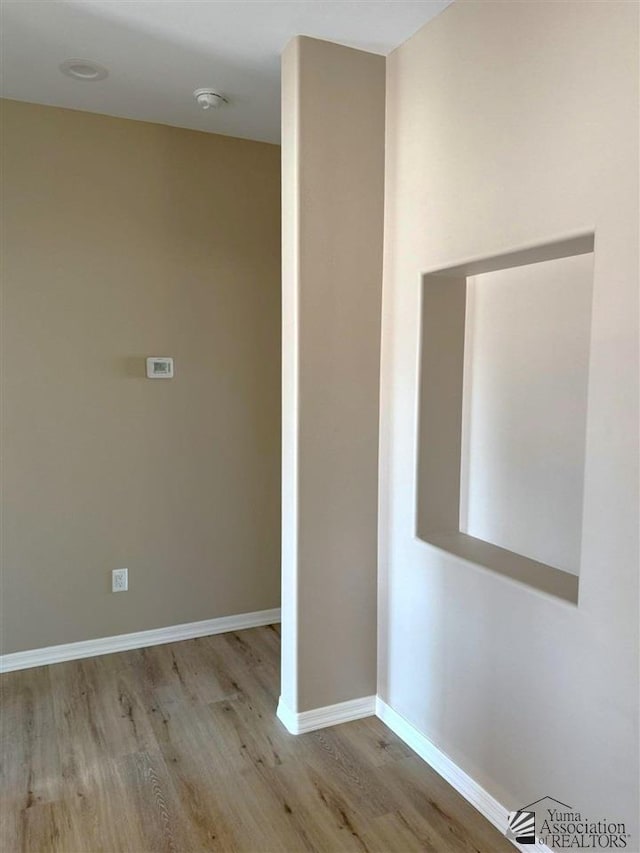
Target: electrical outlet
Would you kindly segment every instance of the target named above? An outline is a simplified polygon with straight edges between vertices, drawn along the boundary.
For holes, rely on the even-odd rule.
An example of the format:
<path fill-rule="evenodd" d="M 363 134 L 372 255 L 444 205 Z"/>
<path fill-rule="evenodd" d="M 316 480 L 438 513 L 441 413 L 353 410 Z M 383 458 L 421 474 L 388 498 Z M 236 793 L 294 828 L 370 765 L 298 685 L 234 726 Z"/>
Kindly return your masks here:
<path fill-rule="evenodd" d="M 128 568 L 112 569 L 112 592 L 128 591 Z"/>

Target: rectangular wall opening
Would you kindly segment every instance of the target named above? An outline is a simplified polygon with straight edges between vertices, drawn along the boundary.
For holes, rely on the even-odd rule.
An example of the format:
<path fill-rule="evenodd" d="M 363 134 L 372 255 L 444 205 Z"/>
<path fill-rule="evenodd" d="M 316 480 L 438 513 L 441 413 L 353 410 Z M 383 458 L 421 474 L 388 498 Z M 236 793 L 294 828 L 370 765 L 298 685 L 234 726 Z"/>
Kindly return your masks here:
<path fill-rule="evenodd" d="M 593 271 L 593 233 L 423 275 L 419 427 L 417 531 L 419 538 L 459 557 L 577 604 L 580 561 L 587 398 Z"/>

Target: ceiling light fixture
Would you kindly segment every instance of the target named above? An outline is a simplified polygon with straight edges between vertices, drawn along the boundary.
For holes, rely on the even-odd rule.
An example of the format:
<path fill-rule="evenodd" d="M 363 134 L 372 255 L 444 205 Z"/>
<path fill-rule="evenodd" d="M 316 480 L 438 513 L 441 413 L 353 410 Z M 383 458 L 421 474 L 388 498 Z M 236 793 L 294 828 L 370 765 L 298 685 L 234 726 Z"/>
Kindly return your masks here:
<path fill-rule="evenodd" d="M 221 94 L 210 88 L 198 88 L 193 93 L 194 97 L 199 106 L 204 110 L 216 108 L 228 103 L 227 99 Z"/>
<path fill-rule="evenodd" d="M 108 76 L 108 70 L 102 66 L 90 60 L 82 59 L 70 59 L 63 62 L 59 67 L 62 73 L 77 80 L 86 81 L 95 81 L 103 79 Z"/>

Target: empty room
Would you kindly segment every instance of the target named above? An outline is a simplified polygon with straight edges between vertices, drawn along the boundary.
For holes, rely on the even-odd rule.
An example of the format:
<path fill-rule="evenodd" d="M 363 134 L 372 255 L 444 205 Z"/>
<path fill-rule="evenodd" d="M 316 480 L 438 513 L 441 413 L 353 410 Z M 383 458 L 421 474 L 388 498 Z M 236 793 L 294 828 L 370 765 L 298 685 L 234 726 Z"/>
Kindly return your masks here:
<path fill-rule="evenodd" d="M 640 849 L 640 7 L 636 0 L 0 0 L 0 850 L 4 853 L 490 853 Z"/>

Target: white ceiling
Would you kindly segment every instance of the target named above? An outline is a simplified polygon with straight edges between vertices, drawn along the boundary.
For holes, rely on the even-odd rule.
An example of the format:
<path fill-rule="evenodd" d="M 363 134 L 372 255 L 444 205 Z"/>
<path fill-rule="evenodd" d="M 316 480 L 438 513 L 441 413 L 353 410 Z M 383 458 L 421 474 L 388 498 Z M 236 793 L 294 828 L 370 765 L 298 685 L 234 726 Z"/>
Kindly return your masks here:
<path fill-rule="evenodd" d="M 238 0 L 43 0 L 1 0 L 3 93 L 4 97 L 273 142 L 280 141 L 280 52 L 294 35 L 309 35 L 386 55 L 449 4 L 448 0 Z M 68 58 L 90 59 L 109 69 L 108 79 L 93 82 L 79 81 L 63 76 L 57 67 Z M 194 88 L 212 86 L 229 97 L 229 105 L 217 110 L 202 111 L 191 97 Z"/>

